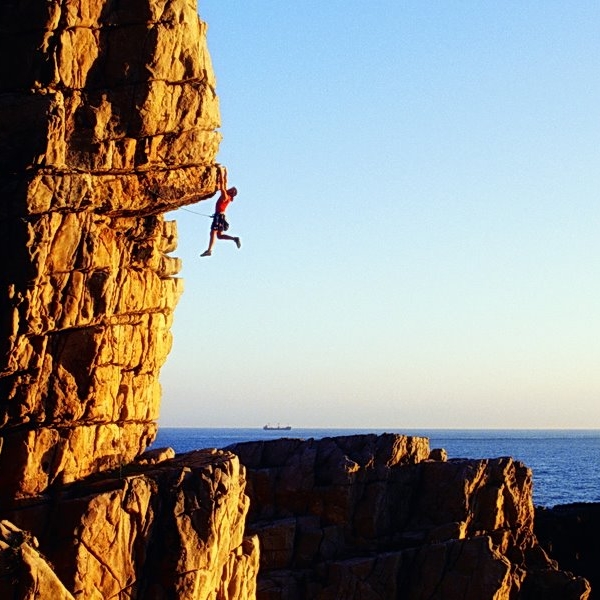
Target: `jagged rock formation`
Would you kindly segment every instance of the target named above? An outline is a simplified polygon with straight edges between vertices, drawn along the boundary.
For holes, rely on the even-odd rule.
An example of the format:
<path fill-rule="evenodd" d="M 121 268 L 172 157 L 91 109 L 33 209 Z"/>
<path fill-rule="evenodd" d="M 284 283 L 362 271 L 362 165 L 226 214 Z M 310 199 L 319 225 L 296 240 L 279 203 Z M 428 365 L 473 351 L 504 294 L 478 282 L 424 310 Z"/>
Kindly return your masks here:
<path fill-rule="evenodd" d="M 537 507 L 535 515 L 535 532 L 543 548 L 557 561 L 561 568 L 572 572 L 589 580 L 592 588 L 590 600 L 600 597 L 600 572 L 598 567 L 600 563 L 600 503 L 576 503 L 565 505 L 558 505 L 551 508 Z"/>
<path fill-rule="evenodd" d="M 131 461 L 154 439 L 160 396 L 158 373 L 171 346 L 170 329 L 173 310 L 183 287 L 174 276 L 180 268 L 179 260 L 166 255 L 176 247 L 175 224 L 165 221 L 161 213 L 212 194 L 217 188 L 215 159 L 220 139 L 218 104 L 213 73 L 205 42 L 205 26 L 198 18 L 195 3 L 185 0 L 98 0 L 4 0 L 0 5 L 0 252 L 2 266 L 0 280 L 0 501 L 40 494 L 49 488 Z"/>
<path fill-rule="evenodd" d="M 20 530 L 8 521 L 0 521 L 0 597 L 21 599 L 46 598 L 54 600 L 73 600 L 73 597 L 58 578 L 45 559 L 39 554 L 37 541 L 27 532 Z"/>
<path fill-rule="evenodd" d="M 475 600 L 520 598 L 527 599 L 563 600 L 588 598 L 589 586 L 585 580 L 558 570 L 537 542 L 533 530 L 534 513 L 530 470 L 509 458 L 486 460 L 430 460 L 428 440 L 389 434 L 305 441 L 288 439 L 240 444 L 230 447 L 248 469 L 248 490 L 251 500 L 248 532 L 259 536 L 261 551 L 258 600 L 291 600 L 429 598 Z"/>
<path fill-rule="evenodd" d="M 4 516 L 24 530 L 34 534 L 41 552 L 66 590 L 75 597 L 89 600 L 109 598 L 137 598 L 147 600 L 169 598 L 185 600 L 243 600 L 254 597 L 258 564 L 258 546 L 255 537 L 244 537 L 245 518 L 248 508 L 244 473 L 237 458 L 228 452 L 206 450 L 153 464 L 129 465 L 121 473 L 105 474 L 65 486 L 52 497 L 21 502 Z M 50 570 L 39 557 L 34 563 L 41 575 L 29 578 L 57 583 L 46 575 Z M 16 565 L 9 573 L 0 571 L 0 589 L 14 574 Z M 29 566 L 31 550 L 27 549 L 23 562 Z M 48 599 L 55 597 L 39 595 L 31 597 Z"/>

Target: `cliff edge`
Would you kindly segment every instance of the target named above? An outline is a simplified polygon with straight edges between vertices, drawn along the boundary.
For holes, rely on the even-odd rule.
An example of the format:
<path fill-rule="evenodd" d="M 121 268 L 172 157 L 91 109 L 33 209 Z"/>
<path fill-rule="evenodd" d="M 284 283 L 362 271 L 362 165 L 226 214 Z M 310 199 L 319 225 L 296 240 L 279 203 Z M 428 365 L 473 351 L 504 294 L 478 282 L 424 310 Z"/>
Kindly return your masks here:
<path fill-rule="evenodd" d="M 205 198 L 215 193 L 220 116 L 213 71 L 206 45 L 206 26 L 198 17 L 196 4 L 187 0 L 7 0 L 0 3 L 0 317 L 0 531 L 0 596 L 18 599 L 103 598 L 252 598 L 259 550 L 253 538 L 244 539 L 244 521 L 248 506 L 243 468 L 231 453 L 205 452 L 177 461 L 171 452 L 157 453 L 133 463 L 155 438 L 160 399 L 159 372 L 170 349 L 173 312 L 182 288 L 179 259 L 169 255 L 177 245 L 176 223 L 164 221 L 163 213 Z"/>
<path fill-rule="evenodd" d="M 3 500 L 40 494 L 55 484 L 66 483 L 131 461 L 154 439 L 161 395 L 157 376 L 171 346 L 170 329 L 174 307 L 182 290 L 179 259 L 168 256 L 176 247 L 175 222 L 165 222 L 162 213 L 199 200 L 217 190 L 215 159 L 220 139 L 218 99 L 205 37 L 206 25 L 199 20 L 195 3 L 183 0 L 137 0 L 129 2 L 75 0 L 7 1 L 0 5 L 0 250 L 3 268 L 0 274 L 0 471 Z"/>

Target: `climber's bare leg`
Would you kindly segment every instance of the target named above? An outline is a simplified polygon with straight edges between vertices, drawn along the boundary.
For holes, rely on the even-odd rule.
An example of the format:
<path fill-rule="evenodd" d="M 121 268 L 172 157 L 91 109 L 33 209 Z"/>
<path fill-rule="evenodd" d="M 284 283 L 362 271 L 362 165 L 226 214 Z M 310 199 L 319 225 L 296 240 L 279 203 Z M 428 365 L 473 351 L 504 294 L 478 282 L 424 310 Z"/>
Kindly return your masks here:
<path fill-rule="evenodd" d="M 217 235 L 218 239 L 223 240 L 230 240 L 235 242 L 239 249 L 241 247 L 241 243 L 239 237 L 232 236 L 225 234 L 218 230 Z"/>
<path fill-rule="evenodd" d="M 209 256 L 212 254 L 212 250 L 214 246 L 216 239 L 220 232 L 214 231 L 216 230 L 211 230 L 210 233 L 209 243 L 208 248 L 205 252 L 201 254 L 202 258 L 204 256 Z"/>

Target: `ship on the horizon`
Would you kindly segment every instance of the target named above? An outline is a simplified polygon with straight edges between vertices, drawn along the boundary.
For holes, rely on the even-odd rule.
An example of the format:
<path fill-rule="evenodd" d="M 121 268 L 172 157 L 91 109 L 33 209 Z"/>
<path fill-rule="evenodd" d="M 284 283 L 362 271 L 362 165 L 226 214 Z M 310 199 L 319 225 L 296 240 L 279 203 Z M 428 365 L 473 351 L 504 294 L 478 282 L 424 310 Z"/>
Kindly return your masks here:
<path fill-rule="evenodd" d="M 267 423 L 268 424 L 264 425 L 263 430 L 283 430 L 287 431 L 292 429 L 290 425 L 286 425 L 282 426 L 280 424 L 274 425 Z"/>

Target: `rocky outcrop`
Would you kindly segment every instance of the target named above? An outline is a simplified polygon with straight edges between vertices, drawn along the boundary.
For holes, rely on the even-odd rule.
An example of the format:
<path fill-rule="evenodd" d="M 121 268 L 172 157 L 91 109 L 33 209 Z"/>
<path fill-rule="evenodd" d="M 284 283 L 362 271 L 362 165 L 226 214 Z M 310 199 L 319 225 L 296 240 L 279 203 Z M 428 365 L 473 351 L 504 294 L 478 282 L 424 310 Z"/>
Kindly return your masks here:
<path fill-rule="evenodd" d="M 51 496 L 22 501 L 4 516 L 36 538 L 34 544 L 45 560 L 28 545 L 11 543 L 10 548 L 19 550 L 22 564 L 0 572 L 0 583 L 26 567 L 32 581 L 42 580 L 50 585 L 62 584 L 65 589 L 64 596 L 32 594 L 30 598 L 83 598 L 87 600 L 117 598 L 202 600 L 207 599 L 240 600 L 254 597 L 258 564 L 258 544 L 254 537 L 243 537 L 249 498 L 244 493 L 245 483 L 244 472 L 235 456 L 226 451 L 200 451 L 154 464 L 146 459 L 143 465 L 133 464 L 112 475 L 104 474 L 66 486 Z M 48 563 L 56 575 L 52 577 Z"/>
<path fill-rule="evenodd" d="M 430 460 L 430 456 L 443 457 L 443 453 L 430 454 L 427 440 L 389 434 L 303 441 L 290 439 L 240 444 L 230 447 L 248 469 L 248 492 L 251 499 L 248 532 L 259 536 L 261 551 L 258 598 L 264 600 L 367 598 L 387 600 L 395 598 L 456 598 L 477 600 L 509 598 L 569 600 L 588 598 L 589 588 L 587 581 L 558 570 L 537 542 L 533 530 L 534 513 L 530 470 L 509 458 L 489 460 Z"/>
<path fill-rule="evenodd" d="M 0 259 L 0 447 L 0 529 L 0 597 L 21 600 L 130 598 L 244 600 L 254 597 L 259 552 L 255 538 L 243 536 L 248 503 L 243 468 L 230 452 L 199 452 L 176 460 L 170 451 L 142 454 L 155 437 L 160 400 L 159 371 L 170 349 L 172 313 L 182 289 L 179 259 L 169 256 L 176 246 L 176 224 L 163 220 L 165 212 L 212 195 L 216 189 L 219 112 L 214 77 L 205 41 L 206 29 L 190 0 L 4 0 L 0 5 Z"/>
<path fill-rule="evenodd" d="M 600 573 L 598 567 L 600 563 L 600 503 L 575 503 L 564 505 L 558 505 L 551 508 L 536 507 L 535 522 L 535 532 L 543 548 L 557 561 L 561 568 L 572 572 L 589 580 L 592 587 L 592 593 L 589 600 L 600 597 Z"/>
<path fill-rule="evenodd" d="M 181 261 L 168 255 L 176 246 L 175 223 L 165 221 L 161 213 L 206 197 L 216 190 L 219 113 L 213 72 L 205 41 L 206 26 L 198 18 L 195 3 L 187 0 L 133 0 L 129 2 L 73 0 L 7 0 L 0 5 L 0 252 L 3 266 L 0 283 L 0 502 L 41 494 L 49 488 L 125 464 L 143 452 L 155 435 L 160 396 L 158 373 L 170 349 L 172 313 L 183 286 L 176 276 Z"/>
<path fill-rule="evenodd" d="M 72 596 L 60 581 L 48 563 L 39 553 L 37 540 L 28 532 L 22 531 L 7 521 L 0 521 L 0 598 L 26 599 L 45 598 L 56 600 L 74 600 Z"/>

